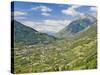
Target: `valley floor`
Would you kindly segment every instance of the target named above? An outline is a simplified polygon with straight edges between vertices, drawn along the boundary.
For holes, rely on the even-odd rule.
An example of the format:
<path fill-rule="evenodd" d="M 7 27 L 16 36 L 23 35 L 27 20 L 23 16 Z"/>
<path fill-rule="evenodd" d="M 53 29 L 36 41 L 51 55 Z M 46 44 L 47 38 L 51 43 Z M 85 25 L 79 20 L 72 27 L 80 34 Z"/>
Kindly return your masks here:
<path fill-rule="evenodd" d="M 92 38 L 89 38 L 85 37 L 74 41 L 60 40 L 53 43 L 47 44 L 39 44 L 33 45 L 23 46 L 16 48 L 15 48 L 14 52 L 15 50 L 14 59 L 15 60 L 14 67 L 14 73 L 19 73 L 36 72 L 40 72 L 57 71 L 71 70 L 75 70 L 92 69 L 96 69 L 97 67 L 97 49 L 96 44 L 97 42 L 96 37 Z"/>

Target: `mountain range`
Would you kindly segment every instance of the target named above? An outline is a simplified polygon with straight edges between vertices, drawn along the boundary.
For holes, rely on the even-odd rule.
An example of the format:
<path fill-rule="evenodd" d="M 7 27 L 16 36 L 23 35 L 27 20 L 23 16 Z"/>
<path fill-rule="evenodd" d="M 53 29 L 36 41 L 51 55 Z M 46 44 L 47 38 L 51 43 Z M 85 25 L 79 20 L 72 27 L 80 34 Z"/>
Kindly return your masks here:
<path fill-rule="evenodd" d="M 53 36 L 54 35 L 50 35 L 46 33 L 42 33 L 34 29 L 24 25 L 21 23 L 15 20 L 12 20 L 12 24 L 14 27 L 14 37 L 15 35 L 14 39 L 16 40 L 14 40 L 16 43 L 29 44 L 44 43 L 45 44 L 46 42 L 46 44 L 54 41 L 59 38 L 72 39 L 70 38 L 77 37 L 74 35 L 81 34 L 82 30 L 83 32 L 84 30 L 90 28 L 88 27 L 92 27 L 90 26 L 97 20 L 92 16 L 86 16 L 84 17 L 83 17 L 73 21 L 63 29 L 57 33 L 57 34 Z"/>
<path fill-rule="evenodd" d="M 24 25 L 19 22 L 15 20 L 12 20 L 12 24 L 14 28 L 14 39 L 15 43 L 20 43 L 27 44 L 31 44 L 42 43 L 46 43 L 51 42 L 55 40 L 55 37 L 49 35 L 45 33 L 41 33 L 32 28 L 29 27 Z"/>
<path fill-rule="evenodd" d="M 96 20 L 97 19 L 92 16 L 88 15 L 88 16 L 83 17 L 73 21 L 67 26 L 56 34 L 57 37 L 62 38 L 69 38 L 74 37 L 74 35 L 82 31 L 92 25 Z"/>

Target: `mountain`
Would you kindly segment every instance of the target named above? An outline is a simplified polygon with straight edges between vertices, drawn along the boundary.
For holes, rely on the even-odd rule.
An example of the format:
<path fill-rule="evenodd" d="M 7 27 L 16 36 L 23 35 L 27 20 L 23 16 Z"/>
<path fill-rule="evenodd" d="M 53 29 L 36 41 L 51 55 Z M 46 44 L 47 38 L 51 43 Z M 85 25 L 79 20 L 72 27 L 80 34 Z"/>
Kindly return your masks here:
<path fill-rule="evenodd" d="M 72 37 L 77 33 L 81 32 L 82 31 L 92 25 L 92 22 L 93 24 L 96 20 L 94 17 L 90 16 L 84 16 L 86 17 L 82 17 L 78 19 L 73 21 L 67 26 L 63 29 L 57 33 L 57 37 L 71 38 Z"/>
<path fill-rule="evenodd" d="M 41 33 L 39 32 L 34 29 L 24 25 L 14 20 L 12 21 L 12 25 L 14 28 L 14 34 L 15 38 L 14 36 L 15 40 L 14 39 L 15 43 L 21 43 L 26 44 L 30 44 L 43 43 L 47 43 L 55 40 L 55 37 L 49 35 L 44 33 Z"/>
<path fill-rule="evenodd" d="M 56 40 L 55 42 L 48 44 L 40 44 L 32 45 L 30 48 L 28 45 L 26 50 L 25 47 L 22 47 L 18 46 L 18 48 L 13 52 L 15 52 L 14 56 L 16 61 L 18 61 L 13 64 L 15 64 L 14 69 L 14 73 L 22 73 L 33 72 L 37 73 L 38 72 L 59 71 L 74 70 L 80 70 L 93 69 L 97 69 L 97 26 L 96 22 L 94 23 L 89 27 L 83 31 L 77 34 L 78 35 L 74 38 L 76 39 L 70 40 L 63 39 L 59 40 Z"/>
<path fill-rule="evenodd" d="M 94 22 L 92 25 L 85 30 L 75 35 L 77 37 L 74 39 L 77 39 L 86 37 L 87 39 L 87 37 L 93 39 L 96 37 L 97 37 L 97 22 Z"/>

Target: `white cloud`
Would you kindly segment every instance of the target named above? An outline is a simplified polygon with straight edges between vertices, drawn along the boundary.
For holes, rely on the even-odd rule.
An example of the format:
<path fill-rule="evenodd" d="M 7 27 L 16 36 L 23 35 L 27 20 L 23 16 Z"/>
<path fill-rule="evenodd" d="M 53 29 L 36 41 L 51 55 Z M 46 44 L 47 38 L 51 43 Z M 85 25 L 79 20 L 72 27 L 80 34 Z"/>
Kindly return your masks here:
<path fill-rule="evenodd" d="M 97 16 L 97 7 L 91 7 L 90 9 L 91 13 L 90 14 L 96 18 Z"/>
<path fill-rule="evenodd" d="M 36 22 L 30 21 L 26 21 L 20 22 L 27 26 L 31 27 L 37 30 L 38 31 L 46 33 L 48 32 L 51 33 L 56 33 L 62 29 L 66 26 L 72 21 L 69 20 L 44 20 L 41 22 Z"/>
<path fill-rule="evenodd" d="M 70 8 L 76 9 L 82 6 L 78 5 L 74 5 Z"/>
<path fill-rule="evenodd" d="M 53 10 L 45 6 L 39 6 L 41 7 L 41 11 L 46 12 L 51 12 Z"/>
<path fill-rule="evenodd" d="M 39 10 L 43 12 L 51 12 L 53 10 L 51 9 L 46 6 L 38 6 L 36 7 L 30 8 L 33 10 Z"/>
<path fill-rule="evenodd" d="M 18 16 L 14 17 L 15 20 L 21 20 L 26 19 L 26 17 Z"/>
<path fill-rule="evenodd" d="M 77 11 L 75 10 L 81 6 L 77 6 L 75 5 L 73 6 L 72 6 L 67 9 L 65 9 L 61 11 L 63 14 L 73 16 L 82 15 L 84 14 Z"/>
<path fill-rule="evenodd" d="M 90 14 L 96 18 L 97 18 L 97 13 L 95 12 Z"/>
<path fill-rule="evenodd" d="M 91 6 L 90 11 L 92 11 L 96 12 L 97 10 L 97 8 L 96 7 L 92 7 Z"/>
<path fill-rule="evenodd" d="M 31 10 L 37 10 L 42 12 L 41 15 L 46 16 L 50 16 L 50 12 L 52 12 L 52 9 L 46 6 L 39 6 L 31 8 Z"/>
<path fill-rule="evenodd" d="M 16 11 L 12 12 L 13 17 L 14 16 L 18 16 L 25 15 L 28 13 L 20 11 L 19 11 Z"/>
<path fill-rule="evenodd" d="M 52 15 L 49 13 L 41 13 L 41 15 L 48 16 Z"/>
<path fill-rule="evenodd" d="M 41 32 L 49 32 L 56 33 L 62 29 L 69 24 L 70 21 L 66 20 L 44 20 L 42 24 L 37 26 L 37 28 L 36 29 Z"/>
<path fill-rule="evenodd" d="M 30 21 L 26 20 L 28 21 L 24 20 L 20 22 L 25 25 L 33 28 L 36 27 L 36 26 L 42 24 L 40 22 L 36 22 Z M 19 19 L 19 21 L 20 21 L 20 20 Z"/>

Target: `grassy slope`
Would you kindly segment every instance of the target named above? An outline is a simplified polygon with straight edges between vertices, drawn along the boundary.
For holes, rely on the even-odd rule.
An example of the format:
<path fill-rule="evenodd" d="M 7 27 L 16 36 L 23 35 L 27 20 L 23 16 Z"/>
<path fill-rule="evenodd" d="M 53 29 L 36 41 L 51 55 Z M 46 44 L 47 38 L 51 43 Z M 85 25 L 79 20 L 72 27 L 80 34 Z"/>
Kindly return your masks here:
<path fill-rule="evenodd" d="M 14 72 L 17 73 L 35 72 L 40 72 L 55 71 L 72 70 L 76 70 L 89 69 L 93 69 L 97 68 L 97 49 L 96 45 L 97 43 L 96 28 L 96 24 L 95 24 L 90 27 L 90 28 L 83 32 L 79 35 L 77 35 L 77 38 L 71 41 L 63 40 L 57 40 L 56 42 L 45 45 L 43 44 L 39 44 L 26 46 L 22 46 L 17 48 L 15 48 L 15 68 Z"/>

